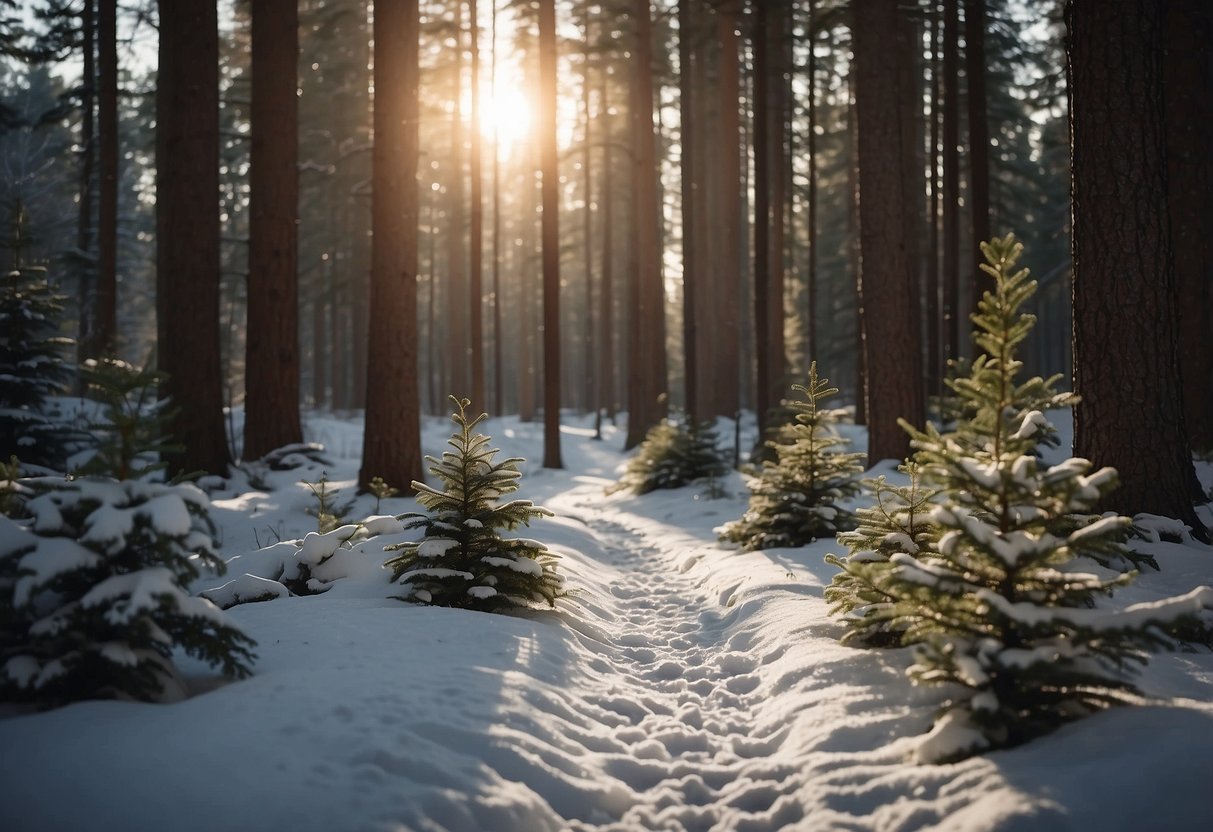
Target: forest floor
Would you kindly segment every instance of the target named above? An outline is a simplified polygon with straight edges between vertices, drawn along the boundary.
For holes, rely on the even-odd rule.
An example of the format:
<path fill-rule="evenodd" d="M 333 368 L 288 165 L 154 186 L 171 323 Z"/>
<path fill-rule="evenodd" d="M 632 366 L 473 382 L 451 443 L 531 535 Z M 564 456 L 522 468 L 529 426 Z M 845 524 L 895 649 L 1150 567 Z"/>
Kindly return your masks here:
<path fill-rule="evenodd" d="M 572 595 L 552 610 L 508 617 L 414 606 L 393 599 L 382 547 L 406 537 L 392 533 L 363 540 L 333 557 L 325 594 L 235 606 L 229 615 L 260 643 L 254 677 L 226 684 L 198 664 L 182 659 L 197 695 L 171 706 L 92 701 L 41 714 L 0 714 L 0 827 L 7 830 L 88 829 L 99 830 L 624 830 L 1195 829 L 1213 826 L 1213 655 L 1206 651 L 1157 656 L 1142 675 L 1143 705 L 1099 714 L 1023 747 L 944 766 L 915 765 L 912 755 L 945 693 L 909 685 L 909 651 L 844 648 L 821 596 L 834 571 L 822 560 L 838 543 L 746 553 L 719 545 L 713 529 L 744 511 L 747 489 L 737 473 L 722 482 L 727 495 L 712 500 L 701 485 L 639 497 L 603 494 L 622 463 L 622 433 L 610 427 L 600 443 L 584 419 L 563 430 L 565 471 L 547 471 L 525 463 L 521 494 L 556 512 L 526 532 L 556 549 Z M 340 494 L 351 494 L 362 441 L 358 422 L 312 414 L 306 438 L 326 445 L 329 464 L 267 474 L 257 489 L 239 477 L 212 498 L 230 578 L 257 561 L 259 546 L 313 532 L 311 483 L 325 470 Z M 1198 544 L 1146 544 L 1162 565 L 1112 600 L 1118 605 L 1174 594 L 1210 581 L 1213 549 Z M 482 427 L 505 453 L 539 459 L 542 427 L 499 418 Z M 451 425 L 432 419 L 423 430 L 426 451 L 440 453 Z M 360 496 L 346 513 L 351 522 L 375 513 L 373 499 Z M 412 498 L 385 500 L 382 515 L 415 510 Z M 198 592 L 228 579 L 200 580 Z"/>

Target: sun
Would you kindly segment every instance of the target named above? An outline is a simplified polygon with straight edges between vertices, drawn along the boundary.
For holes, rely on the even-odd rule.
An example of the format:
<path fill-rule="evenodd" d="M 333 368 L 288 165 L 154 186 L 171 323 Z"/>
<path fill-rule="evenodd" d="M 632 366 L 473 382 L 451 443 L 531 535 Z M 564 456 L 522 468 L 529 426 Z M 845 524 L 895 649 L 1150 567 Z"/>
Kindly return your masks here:
<path fill-rule="evenodd" d="M 496 136 L 503 155 L 509 155 L 515 147 L 523 142 L 530 136 L 532 129 L 532 103 L 522 90 L 499 87 L 495 94 L 487 96 L 482 100 L 481 125 L 481 132 L 484 138 L 490 141 Z"/>

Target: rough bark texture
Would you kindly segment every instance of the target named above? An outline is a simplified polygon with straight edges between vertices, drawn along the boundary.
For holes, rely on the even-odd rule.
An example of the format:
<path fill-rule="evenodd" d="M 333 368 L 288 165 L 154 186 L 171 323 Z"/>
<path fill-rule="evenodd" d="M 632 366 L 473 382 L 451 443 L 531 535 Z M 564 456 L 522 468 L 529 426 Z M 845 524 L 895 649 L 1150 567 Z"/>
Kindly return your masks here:
<path fill-rule="evenodd" d="M 769 0 L 755 0 L 752 37 L 754 90 L 754 175 L 753 282 L 755 365 L 755 408 L 760 435 L 767 427 L 767 413 L 778 401 L 772 396 L 774 369 L 771 365 L 770 331 L 774 323 L 771 319 L 772 276 L 771 253 L 771 120 L 770 109 L 772 105 L 769 30 L 771 23 Z"/>
<path fill-rule="evenodd" d="M 915 197 L 907 192 L 907 179 L 903 174 L 905 132 L 897 119 L 888 116 L 898 111 L 898 100 L 912 94 L 912 80 L 903 65 L 907 51 L 898 47 L 901 27 L 909 25 L 898 8 L 898 0 L 873 0 L 865 5 L 863 25 L 854 29 L 862 273 L 861 294 L 869 435 L 869 464 L 889 458 L 901 460 L 909 453 L 908 436 L 897 423 L 899 416 L 919 425 L 924 417 L 921 360 L 918 330 L 918 301 L 907 251 L 905 212 L 916 207 Z"/>
<path fill-rule="evenodd" d="M 118 130 L 118 75 L 116 22 L 117 0 L 101 0 L 98 9 L 98 112 L 99 166 L 98 237 L 98 264 L 96 290 L 94 300 L 94 326 L 89 353 L 93 357 L 112 354 L 116 351 L 117 325 L 116 318 L 117 280 L 118 190 L 120 157 Z"/>
<path fill-rule="evenodd" d="M 157 169 L 157 287 L 158 365 L 169 376 L 163 390 L 176 408 L 170 431 L 182 444 L 182 452 L 171 460 L 173 470 L 198 471 L 226 475 L 230 457 L 224 431 L 219 316 L 220 257 L 219 245 L 218 174 L 219 159 L 217 10 L 208 0 L 176 0 L 160 3 L 160 33 L 156 143 Z"/>
<path fill-rule="evenodd" d="M 681 241 L 683 297 L 684 393 L 685 408 L 692 421 L 703 417 L 704 409 L 700 400 L 698 350 L 698 319 L 704 300 L 697 301 L 697 284 L 702 281 L 696 256 L 700 242 L 697 238 L 696 160 L 694 110 L 696 99 L 693 80 L 691 38 L 693 12 L 689 0 L 678 0 L 678 33 L 680 112 L 680 131 L 679 135 L 681 186 Z"/>
<path fill-rule="evenodd" d="M 740 408 L 740 314 L 742 306 L 742 279 L 740 123 L 738 104 L 740 87 L 739 40 L 737 29 L 740 7 L 738 0 L 724 0 L 717 7 L 717 38 L 720 56 L 718 79 L 719 139 L 720 156 L 714 197 L 720 221 L 712 233 L 719 236 L 719 254 L 715 259 L 717 274 L 714 283 L 719 294 L 715 299 L 717 328 L 713 341 L 716 347 L 713 359 L 714 372 L 717 377 L 713 415 L 735 416 Z"/>
<path fill-rule="evenodd" d="M 252 58 L 249 250 L 244 447 L 244 459 L 258 459 L 276 448 L 302 441 L 299 407 L 297 244 L 298 190 L 297 149 L 297 84 L 298 21 L 296 0 L 252 0 Z"/>
<path fill-rule="evenodd" d="M 969 196 L 971 215 L 972 247 L 967 256 L 965 267 L 973 277 L 970 282 L 970 313 L 975 313 L 989 278 L 977 266 L 984 261 L 979 244 L 990 239 L 989 132 L 987 119 L 986 63 L 985 48 L 986 0 L 964 0 L 965 13 L 966 71 L 968 85 L 967 98 L 970 173 Z M 966 326 L 970 318 L 962 315 L 961 323 Z"/>
<path fill-rule="evenodd" d="M 1144 512 L 1179 518 L 1203 531 L 1193 511 L 1189 486 L 1194 474 L 1183 420 L 1176 343 L 1175 280 L 1167 208 L 1167 178 L 1163 75 L 1164 6 L 1149 0 L 1073 0 L 1067 5 L 1069 89 L 1072 149 L 1074 391 L 1082 397 L 1075 410 L 1075 454 L 1118 469 L 1122 485 L 1107 498 L 1105 508 L 1129 515 Z"/>
<path fill-rule="evenodd" d="M 539 9 L 540 109 L 540 128 L 542 191 L 542 259 L 543 281 L 544 453 L 543 467 L 548 468 L 561 468 L 560 419 L 561 390 L 560 324 L 560 306 L 559 178 L 557 146 L 557 44 L 554 0 L 541 0 Z"/>
<path fill-rule="evenodd" d="M 463 116 L 460 106 L 455 106 L 451 123 L 451 152 L 447 162 L 450 166 L 447 195 L 448 212 L 446 218 L 447 264 L 446 277 L 448 306 L 444 331 L 447 349 L 445 386 L 447 395 L 466 396 L 471 392 L 469 349 L 470 337 L 468 316 L 469 294 L 467 274 L 465 270 L 468 247 L 465 231 L 465 205 L 464 174 L 465 146 Z M 463 71 L 463 3 L 459 0 L 454 3 L 454 76 L 456 101 L 461 96 Z M 483 407 L 478 401 L 474 407 Z"/>
<path fill-rule="evenodd" d="M 1193 448 L 1204 453 L 1213 451 L 1213 259 L 1213 48 L 1213 6 L 1206 0 L 1170 0 L 1167 16 L 1165 71 L 1168 177 L 1179 186 L 1169 188 L 1168 201 L 1178 297 L 1179 334 L 1185 422 Z"/>
<path fill-rule="evenodd" d="M 493 361 L 493 415 L 499 416 L 504 414 L 504 392 L 503 365 L 504 341 L 502 328 L 501 259 L 501 204 L 499 142 L 497 119 L 493 120 L 492 186 L 493 219 L 492 232 L 492 252 L 493 336 L 494 340 Z M 497 90 L 496 70 L 497 64 L 497 2 L 492 2 L 491 7 L 491 48 L 490 89 Z"/>
<path fill-rule="evenodd" d="M 603 123 L 601 200 L 603 207 L 602 229 L 600 307 L 601 312 L 600 379 L 600 401 L 608 418 L 615 420 L 617 409 L 615 306 L 614 263 L 615 232 L 613 219 L 615 196 L 613 184 L 613 120 L 610 113 L 607 74 L 602 72 L 599 81 L 600 107 Z M 601 425 L 596 421 L 596 432 L 600 432 Z"/>
<path fill-rule="evenodd" d="M 375 64 L 374 141 L 372 156 L 372 259 L 368 362 L 368 383 L 363 458 L 359 479 L 364 488 L 376 475 L 403 491 L 413 479 L 422 480 L 417 369 L 416 304 L 418 197 L 416 178 L 418 159 L 418 42 L 419 28 L 417 0 L 400 0 L 377 5 L 374 20 Z"/>
<path fill-rule="evenodd" d="M 653 119 L 652 30 L 649 0 L 633 0 L 632 9 L 636 34 L 636 48 L 631 64 L 630 107 L 633 130 L 633 229 L 635 272 L 631 289 L 632 322 L 628 363 L 629 417 L 625 448 L 635 447 L 643 440 L 649 428 L 658 423 L 667 413 L 667 392 L 664 305 L 659 234 L 656 152 Z"/>

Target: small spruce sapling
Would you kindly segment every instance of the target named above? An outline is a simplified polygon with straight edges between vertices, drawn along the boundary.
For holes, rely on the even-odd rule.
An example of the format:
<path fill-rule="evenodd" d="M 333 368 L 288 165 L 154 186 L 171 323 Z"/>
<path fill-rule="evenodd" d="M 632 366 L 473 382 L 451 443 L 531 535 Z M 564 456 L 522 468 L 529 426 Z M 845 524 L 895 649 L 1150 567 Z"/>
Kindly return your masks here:
<path fill-rule="evenodd" d="M 62 471 L 72 436 L 65 426 L 55 422 L 46 412 L 47 399 L 65 389 L 72 376 L 62 354 L 73 342 L 58 333 L 65 298 L 49 283 L 44 267 L 26 267 L 0 276 L 0 459 L 18 454 L 26 463 Z"/>
<path fill-rule="evenodd" d="M 831 612 L 843 614 L 847 630 L 842 640 L 874 647 L 900 646 L 904 633 L 890 621 L 890 614 L 898 598 L 884 587 L 890 578 L 890 558 L 897 553 L 913 557 L 929 557 L 932 544 L 938 536 L 937 527 L 929 515 L 938 491 L 923 484 L 919 464 L 908 461 L 899 469 L 910 478 L 906 486 L 891 486 L 884 476 L 863 480 L 864 491 L 874 497 L 874 504 L 856 510 L 857 528 L 838 535 L 838 541 L 848 548 L 849 554 L 844 558 L 827 554 L 825 561 L 841 569 L 823 593 Z"/>
<path fill-rule="evenodd" d="M 398 552 L 384 564 L 408 591 L 401 599 L 444 606 L 491 611 L 527 607 L 536 602 L 553 606 L 557 598 L 564 596 L 563 581 L 555 569 L 556 556 L 543 543 L 523 538 L 502 538 L 499 529 L 512 530 L 552 513 L 526 500 L 498 501 L 518 488 L 520 458 L 494 460 L 499 451 L 489 447 L 490 437 L 474 432 L 488 414 L 469 419 L 470 400 L 451 397 L 456 407 L 451 420 L 458 426 L 440 460 L 427 456 L 431 472 L 443 484 L 441 489 L 413 481 L 417 501 L 426 509 L 426 513 L 407 513 L 399 518 L 408 529 L 419 528 L 425 533 L 421 540 L 385 547 L 385 551 Z"/>
<path fill-rule="evenodd" d="M 377 476 L 371 479 L 367 489 L 375 498 L 375 514 L 378 515 L 381 510 L 381 504 L 384 499 L 389 499 L 399 493 L 398 489 L 391 486 L 381 477 Z"/>
<path fill-rule="evenodd" d="M 840 448 L 850 443 L 835 430 L 843 412 L 822 407 L 824 401 L 839 391 L 818 375 L 814 361 L 810 367 L 808 386 L 794 385 L 792 389 L 804 398 L 788 402 L 796 411 L 796 423 L 786 425 L 770 444 L 776 455 L 775 461 L 764 462 L 761 470 L 749 483 L 751 495 L 748 509 L 741 518 L 720 528 L 721 539 L 738 543 L 750 550 L 784 546 L 799 546 L 853 527 L 854 518 L 838 503 L 858 492 L 862 454 L 841 452 Z"/>
<path fill-rule="evenodd" d="M 664 420 L 650 429 L 637 451 L 628 462 L 624 474 L 617 483 L 608 488 L 608 494 L 626 490 L 639 495 L 662 489 L 674 489 L 703 480 L 713 481 L 727 473 L 729 468 L 718 446 L 718 439 L 714 422 L 693 420 L 686 413 L 678 417 Z"/>
<path fill-rule="evenodd" d="M 975 342 L 984 352 L 952 387 L 966 401 L 966 413 L 949 434 L 930 425 L 922 432 L 909 427 L 924 483 L 940 492 L 928 515 L 938 534 L 923 552 L 892 552 L 876 584 L 887 597 L 869 617 L 916 646 L 910 676 L 917 684 L 948 685 L 955 692 L 917 754 L 931 763 L 955 760 L 983 750 L 1016 745 L 1100 708 L 1131 701 L 1136 692 L 1130 672 L 1152 649 L 1173 644 L 1167 629 L 1198 625 L 1199 615 L 1213 603 L 1213 591 L 1203 587 L 1183 596 L 1112 611 L 1094 609 L 1095 598 L 1134 580 L 1135 572 L 1111 576 L 1083 569 L 1081 559 L 1120 564 L 1130 557 L 1124 542 L 1128 518 L 1092 515 L 1094 505 L 1115 485 L 1116 473 L 1107 467 L 1092 473 L 1089 461 L 1073 458 L 1048 467 L 1035 454 L 1042 437 L 1053 432 L 1042 412 L 1021 405 L 1041 393 L 1039 386 L 1016 384 L 1016 348 L 1033 324 L 1032 318 L 1017 311 L 1035 289 L 1025 269 L 1014 269 L 1023 248 L 1010 236 L 982 245 L 995 286 L 981 301 Z"/>
<path fill-rule="evenodd" d="M 329 481 L 327 477 L 327 472 L 322 472 L 320 479 L 315 483 L 304 481 L 303 484 L 310 490 L 317 503 L 316 507 L 307 509 L 307 513 L 317 519 L 317 529 L 320 534 L 326 534 L 336 529 L 344 524 L 346 515 L 352 503 L 338 504 L 335 499 L 336 491 L 329 489 Z"/>
<path fill-rule="evenodd" d="M 168 440 L 168 424 L 173 412 L 158 394 L 167 374 L 150 367 L 139 368 L 119 359 L 108 357 L 86 360 L 79 370 L 91 396 L 101 404 L 99 416 L 88 425 L 94 444 L 93 455 L 80 466 L 80 474 L 110 476 L 119 480 L 151 478 L 168 467 L 165 456 L 179 449 Z"/>

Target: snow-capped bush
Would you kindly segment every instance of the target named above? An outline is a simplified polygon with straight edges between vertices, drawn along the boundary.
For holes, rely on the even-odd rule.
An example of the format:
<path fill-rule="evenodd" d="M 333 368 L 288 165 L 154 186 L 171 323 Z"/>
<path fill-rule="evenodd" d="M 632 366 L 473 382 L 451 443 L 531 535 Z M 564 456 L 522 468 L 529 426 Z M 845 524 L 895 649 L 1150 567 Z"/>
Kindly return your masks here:
<path fill-rule="evenodd" d="M 181 649 L 237 679 L 249 675 L 253 644 L 208 600 L 192 597 L 184 587 L 204 570 L 223 571 L 223 564 L 215 554 L 206 496 L 192 485 L 84 478 L 66 481 L 44 478 L 25 482 L 37 494 L 25 503 L 28 520 L 0 519 L 0 691 L 2 698 L 51 705 L 98 697 L 170 702 L 186 695 L 185 685 L 172 661 L 173 649 Z"/>
<path fill-rule="evenodd" d="M 664 420 L 649 430 L 645 439 L 627 464 L 624 475 L 608 489 L 608 493 L 626 490 L 639 495 L 662 489 L 674 489 L 702 480 L 714 480 L 728 473 L 729 468 L 720 451 L 714 421 L 697 422 L 684 414 L 678 418 Z"/>
<path fill-rule="evenodd" d="M 556 556 L 541 542 L 524 538 L 502 538 L 499 529 L 511 530 L 552 513 L 523 499 L 499 503 L 499 498 L 518 490 L 518 458 L 493 461 L 499 451 L 489 447 L 490 437 L 473 433 L 487 413 L 470 420 L 466 414 L 471 401 L 452 398 L 457 408 L 451 418 L 459 428 L 448 442 L 455 450 L 443 452 L 441 461 L 429 456 L 430 470 L 445 486 L 443 491 L 414 480 L 412 485 L 426 513 L 407 513 L 399 518 L 408 529 L 419 528 L 425 530 L 421 541 L 403 543 L 385 548 L 399 553 L 385 562 L 395 580 L 407 586 L 403 599 L 444 606 L 494 611 L 545 603 L 551 606 L 564 594 L 563 581 L 555 569 Z"/>
<path fill-rule="evenodd" d="M 749 481 L 751 495 L 748 509 L 740 519 L 718 529 L 722 540 L 735 542 L 750 550 L 784 546 L 799 546 L 853 527 L 853 516 L 839 505 L 840 501 L 857 493 L 862 454 L 840 452 L 840 448 L 850 443 L 834 429 L 843 412 L 820 407 L 820 403 L 839 391 L 817 374 L 817 367 L 814 361 L 810 368 L 808 386 L 794 385 L 793 389 L 805 398 L 788 402 L 796 412 L 796 422 L 785 426 L 769 444 L 776 454 L 776 460 L 763 462 L 761 471 Z"/>

